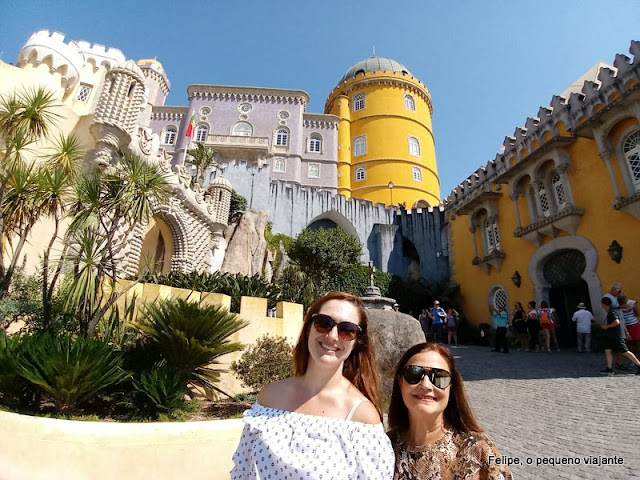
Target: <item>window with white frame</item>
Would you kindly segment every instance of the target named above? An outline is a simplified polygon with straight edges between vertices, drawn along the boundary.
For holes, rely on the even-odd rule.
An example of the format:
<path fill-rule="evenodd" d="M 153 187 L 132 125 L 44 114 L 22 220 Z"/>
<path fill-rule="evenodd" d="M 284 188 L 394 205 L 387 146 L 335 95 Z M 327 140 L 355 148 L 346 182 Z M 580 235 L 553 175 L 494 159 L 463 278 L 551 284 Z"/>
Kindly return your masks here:
<path fill-rule="evenodd" d="M 412 168 L 412 176 L 414 181 L 422 181 L 422 175 L 420 167 L 414 166 Z"/>
<path fill-rule="evenodd" d="M 92 91 L 92 86 L 87 84 L 80 84 L 80 85 L 77 92 L 76 99 L 82 102 L 87 102 L 89 98 Z"/>
<path fill-rule="evenodd" d="M 420 145 L 419 140 L 415 137 L 409 137 L 408 141 L 409 147 L 409 154 L 413 156 L 420 157 Z"/>
<path fill-rule="evenodd" d="M 287 146 L 289 142 L 289 130 L 286 128 L 280 128 L 276 130 L 275 139 L 275 144 L 278 146 Z"/>
<path fill-rule="evenodd" d="M 232 136 L 253 136 L 253 128 L 251 124 L 247 122 L 237 122 L 232 129 Z"/>
<path fill-rule="evenodd" d="M 169 126 L 165 128 L 165 129 L 163 137 L 163 144 L 168 145 L 174 145 L 175 143 L 176 138 L 177 134 L 177 127 L 173 126 Z"/>
<path fill-rule="evenodd" d="M 206 142 L 207 137 L 208 135 L 209 129 L 208 125 L 204 124 L 199 124 L 196 129 L 195 140 L 197 142 Z"/>
<path fill-rule="evenodd" d="M 539 182 L 538 187 L 538 196 L 540 204 L 540 207 L 542 211 L 542 216 L 547 217 L 551 215 L 550 207 L 548 198 L 544 184 L 541 182 Z"/>
<path fill-rule="evenodd" d="M 559 211 L 563 209 L 568 204 L 562 177 L 559 172 L 554 172 L 552 179 L 552 185 L 557 206 Z"/>
<path fill-rule="evenodd" d="M 273 171 L 279 173 L 284 173 L 286 168 L 285 159 L 283 158 L 275 158 L 274 160 L 273 167 Z"/>
<path fill-rule="evenodd" d="M 365 93 L 361 93 L 356 95 L 353 98 L 353 111 L 357 111 L 361 110 L 365 108 Z"/>
<path fill-rule="evenodd" d="M 635 192 L 640 190 L 640 130 L 631 133 L 625 140 L 623 144 L 623 154 L 630 173 Z"/>
<path fill-rule="evenodd" d="M 308 166 L 308 178 L 319 178 L 320 176 L 320 165 L 316 163 L 310 163 Z"/>
<path fill-rule="evenodd" d="M 365 180 L 366 176 L 366 170 L 365 166 L 360 166 L 355 168 L 355 180 L 357 181 L 361 181 Z"/>
<path fill-rule="evenodd" d="M 405 94 L 404 99 L 404 104 L 406 109 L 410 111 L 415 111 L 416 109 L 415 100 L 412 95 L 408 94 Z"/>
<path fill-rule="evenodd" d="M 353 154 L 355 156 L 360 156 L 366 154 L 366 137 L 364 136 L 359 136 L 354 139 Z"/>
<path fill-rule="evenodd" d="M 307 146 L 308 152 L 316 153 L 320 153 L 322 149 L 322 139 L 320 135 L 316 133 L 312 133 L 309 137 L 308 140 L 308 144 Z"/>
<path fill-rule="evenodd" d="M 494 217 L 485 219 L 484 225 L 487 253 L 488 254 L 496 250 L 500 250 L 500 244 L 498 228 L 496 218 Z"/>

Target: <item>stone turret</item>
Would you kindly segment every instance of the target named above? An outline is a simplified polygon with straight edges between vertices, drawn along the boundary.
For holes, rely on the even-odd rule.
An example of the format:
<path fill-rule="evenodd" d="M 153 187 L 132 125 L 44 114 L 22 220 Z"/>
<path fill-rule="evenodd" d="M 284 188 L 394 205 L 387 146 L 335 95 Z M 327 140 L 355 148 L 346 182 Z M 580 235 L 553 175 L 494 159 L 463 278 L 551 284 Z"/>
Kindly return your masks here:
<path fill-rule="evenodd" d="M 216 222 L 227 225 L 230 209 L 231 196 L 232 188 L 231 184 L 225 177 L 220 176 L 211 183 L 208 189 L 213 201 L 215 212 L 214 214 Z"/>
<path fill-rule="evenodd" d="M 155 59 L 142 59 L 137 62 L 145 78 L 146 89 L 144 96 L 144 107 L 139 120 L 142 125 L 149 125 L 151 118 L 152 108 L 158 106 L 163 106 L 170 91 L 170 83 L 168 79 L 161 63 Z"/>
<path fill-rule="evenodd" d="M 94 116 L 94 123 L 91 127 L 91 131 L 97 143 L 95 157 L 97 163 L 104 166 L 112 162 L 116 152 L 130 143 L 132 134 L 143 106 L 143 99 L 145 87 L 144 76 L 141 70 L 132 60 L 116 66 L 106 74 L 104 84 L 98 102 Z"/>

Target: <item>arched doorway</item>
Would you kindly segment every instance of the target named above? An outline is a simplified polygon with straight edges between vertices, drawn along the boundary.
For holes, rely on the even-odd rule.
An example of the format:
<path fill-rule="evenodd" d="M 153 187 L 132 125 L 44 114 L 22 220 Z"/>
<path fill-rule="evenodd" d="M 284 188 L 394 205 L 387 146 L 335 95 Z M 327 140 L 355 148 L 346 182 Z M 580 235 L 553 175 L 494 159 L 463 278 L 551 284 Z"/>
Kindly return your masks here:
<path fill-rule="evenodd" d="M 171 271 L 171 264 L 173 253 L 173 245 L 171 233 L 166 223 L 155 216 L 148 226 L 141 249 L 138 271 L 140 273 L 167 273 Z"/>
<path fill-rule="evenodd" d="M 545 259 L 542 270 L 544 279 L 549 286 L 548 298 L 550 306 L 556 309 L 559 320 L 556 330 L 558 341 L 561 347 L 572 347 L 576 345 L 576 339 L 575 326 L 571 319 L 578 303 L 584 302 L 589 310 L 592 311 L 588 284 L 583 278 L 586 267 L 586 257 L 581 251 L 574 249 L 555 251 Z"/>

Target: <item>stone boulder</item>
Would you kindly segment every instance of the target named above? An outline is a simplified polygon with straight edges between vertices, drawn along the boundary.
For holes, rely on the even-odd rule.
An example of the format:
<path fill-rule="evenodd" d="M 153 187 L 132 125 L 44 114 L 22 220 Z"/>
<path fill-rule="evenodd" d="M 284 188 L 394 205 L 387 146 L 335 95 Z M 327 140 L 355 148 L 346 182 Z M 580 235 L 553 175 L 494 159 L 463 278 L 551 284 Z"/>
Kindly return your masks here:
<path fill-rule="evenodd" d="M 397 363 L 404 352 L 414 345 L 425 341 L 425 336 L 418 320 L 409 315 L 391 310 L 367 309 L 369 329 L 373 339 L 377 362 L 381 378 L 381 391 L 383 395 L 390 395 L 393 382 L 393 374 Z"/>
<path fill-rule="evenodd" d="M 265 228 L 268 221 L 268 213 L 264 211 L 248 210 L 243 213 L 238 220 L 227 227 L 224 234 L 227 244 L 227 248 L 221 271 L 235 274 L 239 273 L 250 276 L 257 274 L 262 274 L 266 257 L 267 245 L 264 235 Z"/>

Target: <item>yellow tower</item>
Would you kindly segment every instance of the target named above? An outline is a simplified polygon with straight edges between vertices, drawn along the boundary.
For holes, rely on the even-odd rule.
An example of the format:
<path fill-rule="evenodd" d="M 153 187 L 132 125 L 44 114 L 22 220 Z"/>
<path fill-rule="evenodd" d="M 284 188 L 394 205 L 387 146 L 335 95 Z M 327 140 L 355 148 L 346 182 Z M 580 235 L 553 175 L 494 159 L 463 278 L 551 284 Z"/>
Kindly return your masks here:
<path fill-rule="evenodd" d="M 340 117 L 338 140 L 338 192 L 344 195 L 389 204 L 404 203 L 407 208 L 432 206 L 440 203 L 439 181 L 435 153 L 435 144 L 432 129 L 432 107 L 430 95 L 425 85 L 417 79 L 401 64 L 393 60 L 381 57 L 372 57 L 356 63 L 345 74 L 330 94 L 325 105 L 325 112 Z"/>

